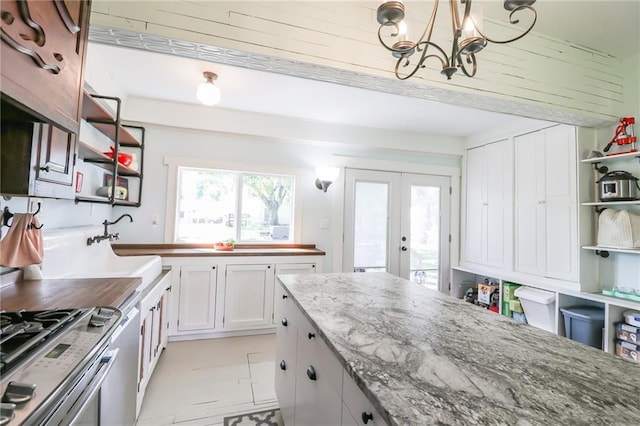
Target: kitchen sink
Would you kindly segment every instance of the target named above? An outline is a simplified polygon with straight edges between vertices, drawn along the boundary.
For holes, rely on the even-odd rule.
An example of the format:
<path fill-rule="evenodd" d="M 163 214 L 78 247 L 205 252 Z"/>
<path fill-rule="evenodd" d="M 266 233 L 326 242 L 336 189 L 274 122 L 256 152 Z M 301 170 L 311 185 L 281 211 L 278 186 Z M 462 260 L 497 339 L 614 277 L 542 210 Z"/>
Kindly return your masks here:
<path fill-rule="evenodd" d="M 160 274 L 162 267 L 161 258 L 157 256 L 119 256 L 114 253 L 108 240 L 87 245 L 87 239 L 97 235 L 101 235 L 104 231 L 102 226 L 95 227 L 84 227 L 60 229 L 43 232 L 44 256 L 42 267 L 43 278 L 106 278 L 129 277 L 142 277 L 142 283 L 138 290 L 142 291 Z"/>

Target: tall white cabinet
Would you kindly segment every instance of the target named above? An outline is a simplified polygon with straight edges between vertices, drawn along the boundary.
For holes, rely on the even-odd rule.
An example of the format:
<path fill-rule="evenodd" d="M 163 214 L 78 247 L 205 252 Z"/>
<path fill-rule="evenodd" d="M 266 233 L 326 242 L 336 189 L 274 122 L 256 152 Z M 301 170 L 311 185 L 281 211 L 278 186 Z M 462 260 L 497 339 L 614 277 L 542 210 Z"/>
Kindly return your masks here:
<path fill-rule="evenodd" d="M 512 263 L 513 185 L 513 145 L 510 139 L 506 139 L 468 150 L 466 168 L 467 173 L 465 229 L 465 261 L 505 269 L 510 268 Z"/>
<path fill-rule="evenodd" d="M 543 276 L 548 278 L 572 281 L 577 281 L 578 260 L 576 173 L 576 147 L 575 128 L 567 126 L 557 126 L 520 136 L 514 138 L 515 194 L 515 271 Z"/>

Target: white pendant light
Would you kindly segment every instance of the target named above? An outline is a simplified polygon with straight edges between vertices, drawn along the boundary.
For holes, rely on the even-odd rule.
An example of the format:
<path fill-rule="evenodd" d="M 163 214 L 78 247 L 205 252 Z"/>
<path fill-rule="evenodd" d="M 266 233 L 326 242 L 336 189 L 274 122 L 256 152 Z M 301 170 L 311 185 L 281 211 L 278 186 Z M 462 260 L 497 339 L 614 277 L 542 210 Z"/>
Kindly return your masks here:
<path fill-rule="evenodd" d="M 219 87 L 215 85 L 213 81 L 217 79 L 217 75 L 213 72 L 205 71 L 202 76 L 207 80 L 199 85 L 196 94 L 196 98 L 203 104 L 208 106 L 212 106 L 218 103 L 221 99 L 221 95 Z"/>

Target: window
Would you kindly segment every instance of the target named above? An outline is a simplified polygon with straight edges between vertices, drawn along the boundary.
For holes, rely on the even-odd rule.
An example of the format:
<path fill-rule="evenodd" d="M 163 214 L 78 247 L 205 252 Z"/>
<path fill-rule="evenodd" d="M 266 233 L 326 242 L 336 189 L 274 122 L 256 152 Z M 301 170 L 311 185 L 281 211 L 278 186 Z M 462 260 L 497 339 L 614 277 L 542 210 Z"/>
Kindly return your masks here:
<path fill-rule="evenodd" d="M 232 239 L 237 242 L 293 242 L 293 207 L 295 179 L 293 176 L 202 168 L 178 167 L 176 234 L 176 240 L 183 242 L 212 242 Z"/>

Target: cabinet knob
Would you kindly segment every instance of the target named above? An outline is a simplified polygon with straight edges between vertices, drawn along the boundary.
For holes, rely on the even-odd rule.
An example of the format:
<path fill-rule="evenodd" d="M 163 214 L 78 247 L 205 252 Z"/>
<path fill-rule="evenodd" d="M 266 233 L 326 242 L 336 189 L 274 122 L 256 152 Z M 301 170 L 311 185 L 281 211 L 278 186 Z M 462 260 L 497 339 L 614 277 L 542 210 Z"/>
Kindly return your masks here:
<path fill-rule="evenodd" d="M 373 420 L 373 414 L 371 413 L 362 412 L 362 413 L 361 417 L 364 424 L 366 424 L 371 420 Z"/>
<path fill-rule="evenodd" d="M 316 372 L 313 366 L 309 366 L 306 371 L 306 373 L 309 379 L 313 381 L 316 381 L 317 379 Z"/>
<path fill-rule="evenodd" d="M 311 339 L 316 337 L 315 333 L 313 333 L 309 332 L 308 335 L 308 339 Z"/>
<path fill-rule="evenodd" d="M 281 360 L 280 364 L 279 365 L 282 371 L 286 370 L 286 364 L 285 360 Z"/>
<path fill-rule="evenodd" d="M 402 246 L 401 249 L 403 251 L 407 251 L 407 247 L 406 246 Z"/>
<path fill-rule="evenodd" d="M 284 294 L 283 293 L 282 298 L 283 300 L 288 298 L 288 295 Z"/>
<path fill-rule="evenodd" d="M 286 317 L 281 320 L 282 325 L 286 327 L 288 325 L 288 321 Z"/>

